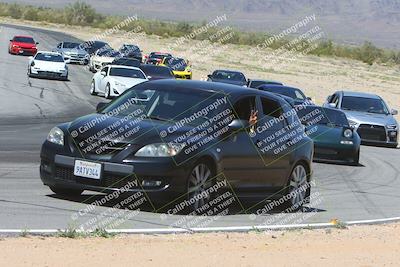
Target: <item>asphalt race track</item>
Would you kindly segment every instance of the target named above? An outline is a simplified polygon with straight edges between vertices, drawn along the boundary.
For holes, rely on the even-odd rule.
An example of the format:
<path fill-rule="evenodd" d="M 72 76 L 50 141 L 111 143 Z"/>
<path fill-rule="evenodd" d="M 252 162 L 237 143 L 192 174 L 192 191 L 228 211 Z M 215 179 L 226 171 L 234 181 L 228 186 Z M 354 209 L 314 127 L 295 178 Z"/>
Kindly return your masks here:
<path fill-rule="evenodd" d="M 23 27 L 2 25 L 0 35 L 0 229 L 63 229 L 72 223 L 74 215 L 77 211 L 86 207 L 85 199 L 98 199 L 101 195 L 85 191 L 81 197 L 73 199 L 59 199 L 47 187 L 43 186 L 39 177 L 39 149 L 48 132 L 54 125 L 94 111 L 96 104 L 105 98 L 91 96 L 88 92 L 92 75 L 84 66 L 70 65 L 69 82 L 38 79 L 30 79 L 26 76 L 28 57 L 9 55 L 7 51 L 9 40 L 16 34 L 32 35 L 39 43 L 39 50 L 50 50 L 60 41 L 74 39 L 66 34 Z M 246 210 L 238 214 L 232 211 L 230 215 L 210 217 L 207 226 L 245 226 L 252 225 L 327 222 L 335 218 L 342 221 L 361 220 L 396 217 L 400 215 L 400 149 L 393 149 L 362 146 L 361 152 L 360 166 L 356 167 L 343 165 L 314 163 L 314 180 L 316 184 L 312 190 L 316 197 L 305 211 L 294 214 L 288 213 L 282 214 L 273 212 L 258 216 L 250 215 L 257 210 Z M 149 209 L 136 213 L 119 226 L 123 228 L 168 228 L 178 220 L 184 220 L 184 215 L 164 216 L 153 212 Z M 82 222 L 107 211 L 110 207 L 100 207 L 77 219 Z M 126 216 L 135 211 L 121 210 L 120 216 Z"/>

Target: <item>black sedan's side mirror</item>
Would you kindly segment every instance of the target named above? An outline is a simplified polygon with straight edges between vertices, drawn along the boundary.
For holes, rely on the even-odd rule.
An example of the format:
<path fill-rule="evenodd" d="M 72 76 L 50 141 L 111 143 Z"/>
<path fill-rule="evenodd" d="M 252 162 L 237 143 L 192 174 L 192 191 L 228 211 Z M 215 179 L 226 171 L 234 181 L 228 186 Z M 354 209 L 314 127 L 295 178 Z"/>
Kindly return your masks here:
<path fill-rule="evenodd" d="M 230 133 L 234 132 L 238 132 L 243 131 L 249 128 L 250 126 L 250 124 L 248 120 L 236 119 L 234 119 L 228 126 L 228 130 Z"/>
<path fill-rule="evenodd" d="M 103 110 L 108 104 L 109 103 L 103 102 L 99 102 L 96 107 L 96 112 L 99 112 Z"/>
<path fill-rule="evenodd" d="M 213 75 L 209 74 L 206 76 L 211 79 L 213 77 L 211 76 Z"/>

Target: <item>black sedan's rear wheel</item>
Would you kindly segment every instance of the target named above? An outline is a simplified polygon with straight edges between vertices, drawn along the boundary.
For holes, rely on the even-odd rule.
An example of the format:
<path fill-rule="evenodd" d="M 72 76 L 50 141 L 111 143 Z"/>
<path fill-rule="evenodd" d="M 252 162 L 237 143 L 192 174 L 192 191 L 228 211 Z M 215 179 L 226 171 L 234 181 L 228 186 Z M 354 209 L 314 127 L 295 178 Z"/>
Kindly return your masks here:
<path fill-rule="evenodd" d="M 80 196 L 83 191 L 83 190 L 70 189 L 63 187 L 54 186 L 50 186 L 50 190 L 54 192 L 56 194 L 62 196 Z"/>

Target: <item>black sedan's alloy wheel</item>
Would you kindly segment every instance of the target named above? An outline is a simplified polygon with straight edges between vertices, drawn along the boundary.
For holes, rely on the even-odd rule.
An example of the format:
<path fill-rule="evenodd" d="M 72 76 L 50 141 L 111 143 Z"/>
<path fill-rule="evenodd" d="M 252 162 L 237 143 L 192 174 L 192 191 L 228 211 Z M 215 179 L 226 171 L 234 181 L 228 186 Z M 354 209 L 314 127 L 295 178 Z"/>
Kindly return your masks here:
<path fill-rule="evenodd" d="M 207 191 L 212 185 L 211 179 L 213 178 L 213 173 L 209 166 L 205 163 L 202 162 L 195 165 L 195 166 L 192 170 L 188 180 L 188 199 L 189 203 L 194 203 L 190 206 L 191 211 L 196 211 L 204 205 L 211 199 L 211 195 Z"/>

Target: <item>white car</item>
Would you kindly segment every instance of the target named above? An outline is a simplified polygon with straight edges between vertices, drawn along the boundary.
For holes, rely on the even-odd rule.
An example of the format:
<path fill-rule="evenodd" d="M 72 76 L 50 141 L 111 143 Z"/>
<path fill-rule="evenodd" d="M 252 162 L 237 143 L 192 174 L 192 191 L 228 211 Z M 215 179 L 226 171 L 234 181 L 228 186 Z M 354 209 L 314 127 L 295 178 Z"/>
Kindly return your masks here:
<path fill-rule="evenodd" d="M 90 93 L 93 95 L 97 95 L 99 93 L 104 93 L 105 98 L 109 99 L 113 97 L 121 95 L 123 92 L 132 87 L 143 82 L 148 81 L 146 76 L 140 68 L 134 67 L 118 65 L 107 65 L 101 69 L 101 71 L 94 74 L 91 85 Z"/>
<path fill-rule="evenodd" d="M 31 77 L 57 78 L 58 79 L 68 80 L 68 68 L 66 64 L 70 62 L 64 59 L 61 53 L 56 52 L 42 51 L 38 51 L 35 56 L 29 57 L 28 70 L 28 76 Z"/>
<path fill-rule="evenodd" d="M 97 50 L 95 54 L 91 57 L 89 63 L 89 67 L 90 71 L 94 72 L 98 72 L 100 69 L 106 65 L 110 64 L 115 60 L 113 59 L 122 57 L 121 53 L 112 49 L 108 47 L 104 47 L 104 48 Z"/>

